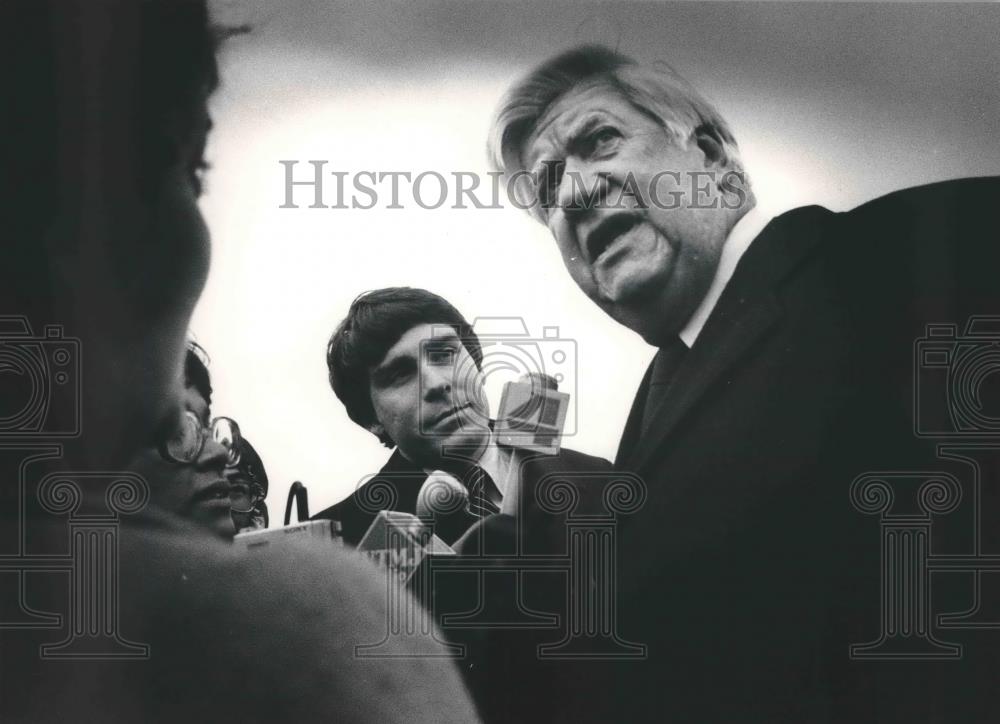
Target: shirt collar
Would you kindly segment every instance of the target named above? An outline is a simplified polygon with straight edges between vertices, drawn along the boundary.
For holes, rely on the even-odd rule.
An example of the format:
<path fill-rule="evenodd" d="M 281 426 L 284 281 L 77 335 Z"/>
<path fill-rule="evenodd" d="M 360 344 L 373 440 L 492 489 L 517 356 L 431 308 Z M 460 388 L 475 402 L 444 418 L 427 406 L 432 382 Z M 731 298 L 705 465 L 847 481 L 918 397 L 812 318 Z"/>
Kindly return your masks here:
<path fill-rule="evenodd" d="M 681 339 L 688 348 L 692 347 L 712 312 L 732 276 L 739 261 L 752 242 L 772 218 L 763 212 L 759 205 L 755 205 L 738 220 L 731 230 L 724 243 L 714 277 L 706 294 L 679 335 Z"/>
<path fill-rule="evenodd" d="M 508 486 L 509 486 L 512 468 L 512 451 L 497 444 L 496 436 L 491 433 L 490 439 L 476 463 L 488 473 L 502 496 L 506 496 Z M 428 474 L 434 473 L 446 475 L 456 479 L 454 475 L 445 471 L 423 468 L 424 472 Z"/>
<path fill-rule="evenodd" d="M 501 451 L 494 438 L 491 438 L 490 444 L 485 449 L 479 461 L 479 465 L 492 477 L 495 484 L 501 495 L 505 497 L 507 490 L 507 475 L 509 464 L 509 460 L 503 459 L 507 456 L 501 454 Z"/>

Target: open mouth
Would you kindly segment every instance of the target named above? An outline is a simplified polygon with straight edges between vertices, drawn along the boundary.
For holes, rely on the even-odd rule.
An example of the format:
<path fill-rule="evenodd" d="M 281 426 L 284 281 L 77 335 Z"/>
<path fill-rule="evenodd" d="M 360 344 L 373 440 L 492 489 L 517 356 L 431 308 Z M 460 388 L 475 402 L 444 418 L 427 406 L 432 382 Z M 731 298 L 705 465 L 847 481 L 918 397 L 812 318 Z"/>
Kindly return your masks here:
<path fill-rule="evenodd" d="M 640 217 L 631 213 L 616 213 L 604 219 L 591 231 L 586 240 L 586 250 L 591 264 L 595 263 L 599 258 L 618 238 L 632 229 L 641 221 Z"/>

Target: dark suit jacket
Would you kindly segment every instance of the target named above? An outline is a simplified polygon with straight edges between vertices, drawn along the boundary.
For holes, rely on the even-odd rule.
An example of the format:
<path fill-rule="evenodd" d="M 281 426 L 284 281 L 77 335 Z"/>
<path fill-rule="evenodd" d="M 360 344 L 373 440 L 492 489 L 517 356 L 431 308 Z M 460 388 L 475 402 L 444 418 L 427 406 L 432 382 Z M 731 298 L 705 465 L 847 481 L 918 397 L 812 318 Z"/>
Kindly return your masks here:
<path fill-rule="evenodd" d="M 411 463 L 396 449 L 378 473 L 345 499 L 311 516 L 312 520 L 327 519 L 340 521 L 345 542 L 356 546 L 375 518 L 378 510 L 387 509 L 415 514 L 417 495 L 428 475 Z"/>
<path fill-rule="evenodd" d="M 484 721 L 549 721 L 563 704 L 552 685 L 560 664 L 547 664 L 537 661 L 537 645 L 560 640 L 560 631 L 551 627 L 542 630 L 487 626 L 455 627 L 441 626 L 448 641 L 465 647 L 465 656 L 458 664 Z M 470 530 L 454 545 L 461 556 L 484 556 L 482 568 L 491 567 L 490 557 L 505 557 L 520 553 L 547 553 L 565 547 L 565 516 L 542 511 L 534 494 L 537 484 L 548 479 L 573 483 L 585 490 L 601 489 L 601 474 L 612 471 L 609 461 L 563 448 L 558 455 L 522 454 L 519 459 L 522 508 L 518 520 L 506 515 L 493 515 L 479 521 L 470 517 L 464 526 Z M 517 619 L 519 603 L 541 612 L 565 616 L 564 579 L 550 574 L 532 575 L 519 579 L 517 590 L 510 574 L 439 570 L 449 561 L 438 561 L 431 591 L 418 592 L 419 598 L 434 609 L 439 625 L 443 616 L 480 609 L 488 620 L 491 615 L 507 621 Z M 386 508 L 414 513 L 418 493 L 427 475 L 410 463 L 396 450 L 379 473 L 348 498 L 317 514 L 314 519 L 340 519 L 346 541 L 355 545 L 373 521 L 372 503 L 379 502 Z M 378 493 L 386 482 L 396 491 L 392 501 Z"/>
<path fill-rule="evenodd" d="M 551 722 L 566 704 L 553 687 L 563 662 L 539 660 L 537 647 L 558 642 L 568 629 L 566 590 L 570 578 L 567 572 L 529 572 L 519 575 L 507 569 L 509 560 L 543 554 L 567 554 L 567 516 L 600 512 L 601 503 L 586 499 L 589 492 L 598 500 L 614 475 L 609 461 L 564 448 L 556 456 L 523 454 L 520 458 L 520 507 L 517 519 L 507 515 L 493 515 L 476 522 L 454 546 L 461 557 L 480 556 L 479 571 L 444 571 L 435 576 L 433 596 L 436 616 L 476 611 L 477 627 L 441 625 L 450 642 L 466 646 L 466 656 L 459 664 L 484 722 Z M 571 486 L 581 491 L 579 506 L 557 513 L 539 504 L 539 487 L 551 484 Z M 532 627 L 548 616 L 556 623 Z M 551 502 L 559 496 L 551 494 L 545 498 Z"/>
<path fill-rule="evenodd" d="M 410 462 L 396 449 L 381 470 L 347 498 L 312 516 L 312 520 L 323 519 L 340 520 L 344 541 L 356 546 L 374 520 L 378 510 L 387 509 L 415 514 L 418 492 L 428 477 L 424 471 Z M 609 470 L 609 461 L 563 448 L 558 455 L 526 455 L 521 463 L 520 484 L 530 490 L 535 481 L 553 473 Z M 449 521 L 457 524 L 460 529 L 447 536 L 449 544 L 477 521 L 476 517 L 468 516 L 463 521 Z M 502 549 L 507 542 L 497 542 Z"/>
<path fill-rule="evenodd" d="M 618 621 L 624 639 L 648 644 L 649 658 L 643 662 L 566 664 L 560 693 L 565 721 L 790 722 L 835 721 L 996 721 L 999 631 L 949 631 L 946 638 L 964 643 L 963 661 L 856 661 L 848 657 L 848 645 L 879 638 L 880 521 L 851 507 L 851 481 L 864 472 L 959 470 L 936 455 L 935 441 L 914 435 L 915 344 L 929 323 L 964 323 L 970 315 L 1000 315 L 1000 181 L 984 177 L 899 191 L 842 214 L 815 207 L 799 208 L 774 219 L 749 247 L 703 330 L 672 381 L 645 435 L 639 428 L 649 373 L 640 388 L 620 446 L 615 469 L 637 472 L 649 487 L 645 508 L 621 523 Z M 941 613 L 970 606 L 971 574 L 961 574 L 950 599 L 946 577 L 934 575 L 934 611 Z M 933 552 L 968 552 L 971 527 L 967 518 L 951 541 L 934 531 Z M 997 554 L 995 508 L 981 530 Z M 996 468 L 983 480 L 984 490 L 997 487 Z"/>

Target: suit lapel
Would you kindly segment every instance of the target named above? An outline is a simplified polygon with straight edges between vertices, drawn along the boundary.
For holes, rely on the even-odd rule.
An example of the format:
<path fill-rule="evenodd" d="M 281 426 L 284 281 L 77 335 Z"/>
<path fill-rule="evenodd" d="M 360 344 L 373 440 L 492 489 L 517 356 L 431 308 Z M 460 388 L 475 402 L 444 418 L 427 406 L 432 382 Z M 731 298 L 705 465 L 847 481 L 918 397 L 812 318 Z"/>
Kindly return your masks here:
<path fill-rule="evenodd" d="M 645 436 L 640 433 L 643 402 L 647 393 L 651 367 L 644 379 L 628 420 L 616 463 L 619 468 L 641 473 L 668 440 L 684 417 L 708 390 L 730 370 L 774 327 L 781 317 L 781 307 L 774 289 L 778 281 L 788 275 L 816 244 L 819 239 L 819 218 L 831 213 L 818 207 L 808 207 L 789 212 L 773 220 L 753 242 L 741 261 L 705 326 L 655 410 Z"/>
<path fill-rule="evenodd" d="M 648 396 L 650 382 L 655 360 L 655 355 L 646 370 L 634 399 L 620 442 L 615 459 L 615 464 L 620 465 L 630 457 L 640 437 L 642 426 L 641 424 L 646 400 Z"/>
<path fill-rule="evenodd" d="M 675 429 L 677 425 L 712 385 L 744 355 L 779 319 L 781 310 L 777 301 L 771 294 L 740 311 L 739 316 L 714 325 L 711 337 L 700 336 L 695 345 L 688 354 L 664 396 L 658 403 L 648 427 L 648 433 L 638 440 L 626 466 L 630 470 L 641 470 Z"/>

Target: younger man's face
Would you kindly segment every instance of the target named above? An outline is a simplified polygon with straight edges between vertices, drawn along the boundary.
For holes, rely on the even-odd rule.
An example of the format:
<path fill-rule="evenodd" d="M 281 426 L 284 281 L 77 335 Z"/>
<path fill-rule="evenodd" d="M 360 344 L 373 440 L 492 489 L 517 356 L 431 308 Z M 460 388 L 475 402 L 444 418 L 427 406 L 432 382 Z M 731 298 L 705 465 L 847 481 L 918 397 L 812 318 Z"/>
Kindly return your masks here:
<path fill-rule="evenodd" d="M 370 373 L 370 393 L 377 421 L 407 459 L 424 468 L 448 468 L 447 462 L 441 459 L 444 446 L 483 446 L 489 438 L 488 407 L 483 394 L 483 378 L 474 361 L 457 335 L 441 325 L 423 324 L 409 330 L 388 350 L 384 358 Z"/>

